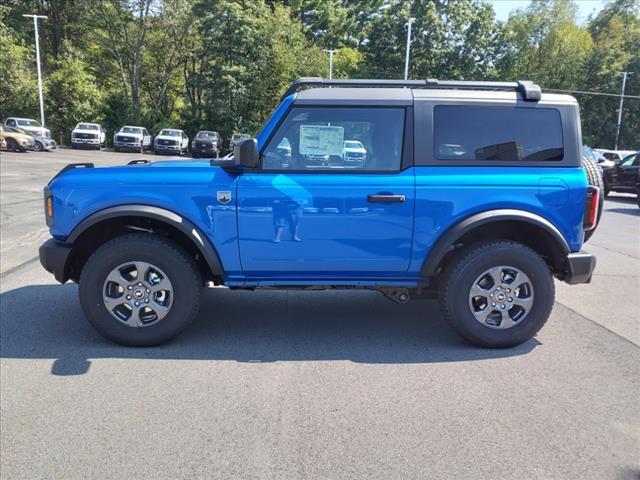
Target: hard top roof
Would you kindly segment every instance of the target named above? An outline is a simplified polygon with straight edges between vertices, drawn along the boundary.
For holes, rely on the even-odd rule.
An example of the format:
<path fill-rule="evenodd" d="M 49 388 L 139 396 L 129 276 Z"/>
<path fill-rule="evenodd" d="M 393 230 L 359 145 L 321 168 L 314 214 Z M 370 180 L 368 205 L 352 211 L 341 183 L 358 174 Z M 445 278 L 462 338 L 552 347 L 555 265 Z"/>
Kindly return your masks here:
<path fill-rule="evenodd" d="M 577 104 L 575 98 L 569 95 L 548 93 L 542 94 L 541 87 L 530 81 L 470 81 L 429 79 L 425 80 L 351 79 L 325 79 L 318 77 L 305 77 L 294 81 L 284 94 L 283 98 L 297 92 L 296 104 L 325 104 L 329 101 L 346 104 L 389 105 L 403 105 L 410 104 L 416 99 L 501 101 L 539 102 L 553 104 Z"/>

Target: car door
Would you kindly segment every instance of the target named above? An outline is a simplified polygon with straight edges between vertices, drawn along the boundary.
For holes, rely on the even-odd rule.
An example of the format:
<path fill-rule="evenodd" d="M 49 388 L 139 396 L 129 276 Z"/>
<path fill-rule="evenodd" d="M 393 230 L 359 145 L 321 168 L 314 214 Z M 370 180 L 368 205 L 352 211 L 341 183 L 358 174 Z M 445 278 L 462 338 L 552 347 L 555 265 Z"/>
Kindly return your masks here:
<path fill-rule="evenodd" d="M 617 184 L 622 188 L 631 192 L 635 192 L 635 186 L 638 176 L 638 171 L 640 168 L 640 153 L 626 157 L 620 165 L 617 174 Z"/>
<path fill-rule="evenodd" d="M 415 190 L 413 168 L 402 168 L 405 137 L 404 133 L 405 109 L 401 107 L 308 107 L 293 107 L 276 132 L 263 148 L 260 168 L 240 175 L 237 190 L 239 250 L 243 272 L 250 276 L 293 276 L 311 278 L 326 276 L 361 277 L 399 276 L 408 270 L 411 254 Z M 367 161 L 357 168 L 344 162 L 344 140 L 359 140 L 368 151 Z M 291 155 L 284 155 L 278 147 L 286 138 L 291 148 Z"/>
<path fill-rule="evenodd" d="M 143 146 L 149 146 L 151 143 L 151 137 L 147 129 L 145 127 L 143 130 Z"/>

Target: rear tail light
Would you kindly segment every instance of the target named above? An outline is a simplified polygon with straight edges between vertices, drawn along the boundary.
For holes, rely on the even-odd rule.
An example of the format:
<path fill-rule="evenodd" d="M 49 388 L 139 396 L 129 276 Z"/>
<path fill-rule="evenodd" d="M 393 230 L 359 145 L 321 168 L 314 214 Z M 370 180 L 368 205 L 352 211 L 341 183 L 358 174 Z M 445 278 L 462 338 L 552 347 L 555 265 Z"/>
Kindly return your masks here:
<path fill-rule="evenodd" d="M 588 186 L 587 191 L 585 208 L 583 220 L 583 227 L 585 231 L 593 230 L 597 224 L 598 215 L 599 211 L 600 189 L 594 186 Z"/>

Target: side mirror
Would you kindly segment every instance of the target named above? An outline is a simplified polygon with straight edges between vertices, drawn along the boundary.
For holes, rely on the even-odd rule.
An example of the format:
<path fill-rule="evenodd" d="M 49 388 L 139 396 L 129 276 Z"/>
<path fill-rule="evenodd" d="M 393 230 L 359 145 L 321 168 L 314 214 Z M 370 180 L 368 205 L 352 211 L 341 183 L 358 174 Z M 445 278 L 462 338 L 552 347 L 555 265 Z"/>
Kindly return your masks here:
<path fill-rule="evenodd" d="M 259 164 L 259 153 L 257 145 L 257 140 L 253 138 L 243 140 L 239 143 L 234 145 L 233 156 L 238 165 L 249 168 L 256 168 Z"/>

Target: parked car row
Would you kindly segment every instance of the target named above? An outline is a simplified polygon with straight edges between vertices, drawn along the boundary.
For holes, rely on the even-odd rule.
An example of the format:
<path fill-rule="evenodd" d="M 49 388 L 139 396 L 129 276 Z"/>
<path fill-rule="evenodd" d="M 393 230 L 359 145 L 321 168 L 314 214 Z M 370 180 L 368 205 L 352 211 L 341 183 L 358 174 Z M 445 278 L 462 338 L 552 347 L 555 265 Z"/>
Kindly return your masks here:
<path fill-rule="evenodd" d="M 608 196 L 610 192 L 631 193 L 637 193 L 640 174 L 640 152 L 600 149 L 592 149 L 584 145 L 582 152 L 584 156 L 589 158 L 597 164 L 601 171 L 603 183 L 604 197 Z"/>
<path fill-rule="evenodd" d="M 2 140 L 0 143 L 0 148 L 12 151 L 23 152 L 28 150 L 41 151 L 49 151 L 57 147 L 56 142 L 52 139 L 41 136 L 18 127 L 6 126 L 0 126 L 0 137 Z"/>
<path fill-rule="evenodd" d="M 224 149 L 224 142 L 222 137 L 218 132 L 209 130 L 202 130 L 198 132 L 191 142 L 184 130 L 166 128 L 160 130 L 155 137 L 150 134 L 147 128 L 139 126 L 123 126 L 113 135 L 113 146 L 115 151 L 127 151 L 140 152 L 144 150 L 152 150 L 157 154 L 165 153 L 174 155 L 187 153 L 190 148 L 194 157 L 208 157 L 215 158 L 232 151 L 235 144 L 245 139 L 250 138 L 250 134 L 234 133 L 229 141 L 228 148 Z M 51 139 L 51 132 L 37 121 L 33 119 L 14 117 L 8 117 L 4 123 L 0 148 L 10 150 L 21 151 L 32 150 L 41 151 L 56 148 L 56 142 Z M 99 123 L 79 122 L 71 132 L 71 148 L 84 148 L 100 150 L 106 145 L 106 131 Z"/>

